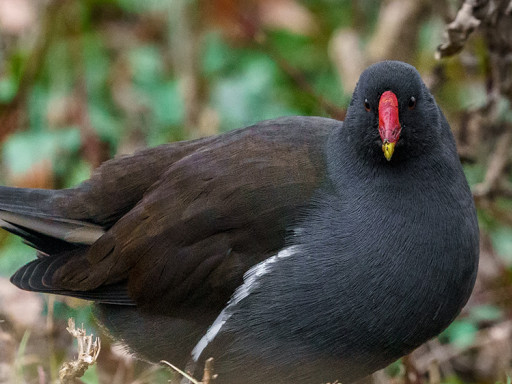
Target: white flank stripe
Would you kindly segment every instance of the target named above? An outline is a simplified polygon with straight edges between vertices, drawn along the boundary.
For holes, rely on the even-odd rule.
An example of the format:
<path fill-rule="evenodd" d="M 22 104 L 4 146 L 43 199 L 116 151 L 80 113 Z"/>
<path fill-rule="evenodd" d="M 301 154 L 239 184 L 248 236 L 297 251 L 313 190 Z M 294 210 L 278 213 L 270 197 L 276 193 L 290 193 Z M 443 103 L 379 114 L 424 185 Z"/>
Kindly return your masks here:
<path fill-rule="evenodd" d="M 254 266 L 245 273 L 243 284 L 236 289 L 233 295 L 225 307 L 209 328 L 204 336 L 199 341 L 192 351 L 191 355 L 194 361 L 198 361 L 202 353 L 209 343 L 214 339 L 228 319 L 230 318 L 232 314 L 231 309 L 250 294 L 252 290 L 258 286 L 258 278 L 271 271 L 271 265 L 282 259 L 292 256 L 297 252 L 299 246 L 292 246 L 282 250 L 278 254 L 267 259 Z"/>

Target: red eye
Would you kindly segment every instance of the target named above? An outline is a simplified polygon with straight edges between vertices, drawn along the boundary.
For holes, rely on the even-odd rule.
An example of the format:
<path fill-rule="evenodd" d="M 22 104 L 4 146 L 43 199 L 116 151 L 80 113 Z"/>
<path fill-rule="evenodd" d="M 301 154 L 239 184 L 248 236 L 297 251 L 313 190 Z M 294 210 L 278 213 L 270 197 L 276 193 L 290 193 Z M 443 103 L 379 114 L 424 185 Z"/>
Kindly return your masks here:
<path fill-rule="evenodd" d="M 366 110 L 366 111 L 370 111 L 371 109 L 370 103 L 369 103 L 368 99 L 365 99 L 364 102 L 364 106 Z"/>

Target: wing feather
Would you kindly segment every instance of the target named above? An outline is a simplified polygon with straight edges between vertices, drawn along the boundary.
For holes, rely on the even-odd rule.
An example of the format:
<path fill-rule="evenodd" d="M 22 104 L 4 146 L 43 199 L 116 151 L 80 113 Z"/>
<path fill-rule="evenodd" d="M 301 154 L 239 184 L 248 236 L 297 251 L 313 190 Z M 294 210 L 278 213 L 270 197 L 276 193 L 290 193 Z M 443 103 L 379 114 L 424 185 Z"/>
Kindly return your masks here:
<path fill-rule="evenodd" d="M 242 281 L 244 273 L 253 265 L 269 257 L 285 245 L 287 232 L 294 224 L 323 180 L 325 173 L 324 149 L 329 133 L 342 122 L 321 118 L 284 118 L 265 122 L 220 136 L 191 142 L 177 143 L 145 151 L 130 158 L 117 159 L 102 166 L 90 180 L 71 190 L 55 191 L 56 208 L 42 216 L 31 211 L 21 217 L 9 213 L 3 219 L 22 236 L 37 246 L 37 234 L 68 243 L 78 240 L 79 248 L 65 250 L 43 261 L 36 260 L 13 275 L 13 282 L 25 289 L 46 291 L 122 304 L 128 302 L 175 312 L 182 307 L 199 304 L 214 307 L 224 304 Z M 0 209 L 4 206 L 0 194 Z"/>

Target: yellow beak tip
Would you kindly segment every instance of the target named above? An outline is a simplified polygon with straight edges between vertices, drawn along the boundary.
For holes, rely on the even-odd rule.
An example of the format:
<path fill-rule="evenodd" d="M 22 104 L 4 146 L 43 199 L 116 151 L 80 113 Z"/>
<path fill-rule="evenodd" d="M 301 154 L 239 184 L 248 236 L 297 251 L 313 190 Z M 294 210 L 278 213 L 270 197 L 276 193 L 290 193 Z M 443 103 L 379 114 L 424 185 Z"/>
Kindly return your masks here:
<path fill-rule="evenodd" d="M 383 142 L 382 148 L 385 158 L 389 161 L 391 160 L 394 150 L 395 144 L 396 143 L 386 142 L 384 144 Z"/>

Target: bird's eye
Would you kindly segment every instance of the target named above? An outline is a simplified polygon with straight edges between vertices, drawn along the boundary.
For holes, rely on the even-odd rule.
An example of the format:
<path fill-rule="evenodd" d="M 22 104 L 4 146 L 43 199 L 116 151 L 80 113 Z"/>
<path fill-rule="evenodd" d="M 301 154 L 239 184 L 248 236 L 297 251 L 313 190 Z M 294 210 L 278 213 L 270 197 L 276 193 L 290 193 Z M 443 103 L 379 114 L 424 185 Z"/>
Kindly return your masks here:
<path fill-rule="evenodd" d="M 371 107 L 369 102 L 368 99 L 365 99 L 364 102 L 364 106 L 366 110 L 366 111 L 370 111 Z"/>
<path fill-rule="evenodd" d="M 413 96 L 412 96 L 409 101 L 408 106 L 409 109 L 411 110 L 415 108 L 416 104 L 416 98 Z"/>

